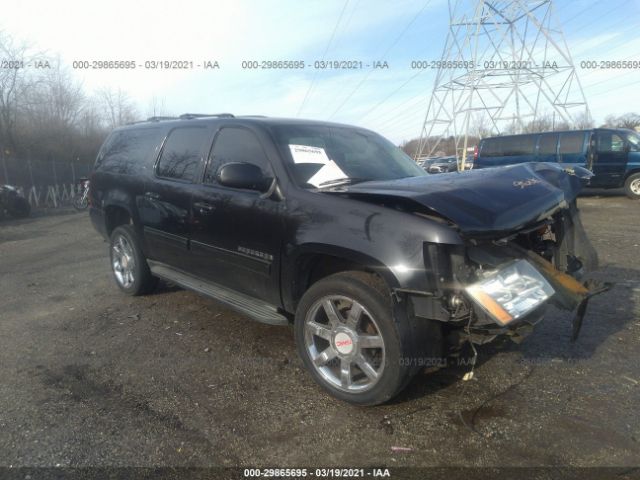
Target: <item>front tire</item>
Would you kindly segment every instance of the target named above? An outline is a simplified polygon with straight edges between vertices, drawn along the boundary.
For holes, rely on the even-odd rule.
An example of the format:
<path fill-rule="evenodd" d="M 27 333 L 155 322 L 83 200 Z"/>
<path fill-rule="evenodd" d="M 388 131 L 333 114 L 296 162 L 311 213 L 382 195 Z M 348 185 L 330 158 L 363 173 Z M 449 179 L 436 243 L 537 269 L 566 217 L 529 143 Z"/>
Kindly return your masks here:
<path fill-rule="evenodd" d="M 122 225 L 114 229 L 110 237 L 110 258 L 112 270 L 116 283 L 121 290 L 129 295 L 136 296 L 148 293 L 154 289 L 157 283 L 157 278 L 152 276 L 136 235 L 132 225 Z"/>
<path fill-rule="evenodd" d="M 626 195 L 630 198 L 636 200 L 640 200 L 640 173 L 636 173 L 631 175 L 626 179 L 624 187 Z"/>
<path fill-rule="evenodd" d="M 412 358 L 413 346 L 408 320 L 402 315 L 394 316 L 388 287 L 378 276 L 362 272 L 342 272 L 325 278 L 314 284 L 303 296 L 297 308 L 295 322 L 295 340 L 300 357 L 316 382 L 332 395 L 342 400 L 359 405 L 377 405 L 389 400 L 402 390 L 416 372 L 408 359 Z"/>

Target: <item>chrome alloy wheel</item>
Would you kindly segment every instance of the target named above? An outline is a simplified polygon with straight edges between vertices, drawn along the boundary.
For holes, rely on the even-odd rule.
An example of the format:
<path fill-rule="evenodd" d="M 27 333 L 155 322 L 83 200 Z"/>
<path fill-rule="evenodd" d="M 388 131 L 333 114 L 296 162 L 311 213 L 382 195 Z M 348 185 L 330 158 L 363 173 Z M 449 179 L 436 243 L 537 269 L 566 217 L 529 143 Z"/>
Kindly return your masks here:
<path fill-rule="evenodd" d="M 358 302 L 348 297 L 334 295 L 321 298 L 313 304 L 306 315 L 304 329 L 305 347 L 314 367 L 321 377 L 332 386 L 345 392 L 358 393 L 371 389 L 381 377 L 385 364 L 385 348 L 380 329 L 372 315 Z"/>
<path fill-rule="evenodd" d="M 640 195 L 640 178 L 637 178 L 630 183 L 629 187 L 632 193 L 636 195 Z"/>
<path fill-rule="evenodd" d="M 117 281 L 124 289 L 131 287 L 135 280 L 134 274 L 135 270 L 135 261 L 133 248 L 127 238 L 122 235 L 118 235 L 112 245 L 112 267 Z"/>

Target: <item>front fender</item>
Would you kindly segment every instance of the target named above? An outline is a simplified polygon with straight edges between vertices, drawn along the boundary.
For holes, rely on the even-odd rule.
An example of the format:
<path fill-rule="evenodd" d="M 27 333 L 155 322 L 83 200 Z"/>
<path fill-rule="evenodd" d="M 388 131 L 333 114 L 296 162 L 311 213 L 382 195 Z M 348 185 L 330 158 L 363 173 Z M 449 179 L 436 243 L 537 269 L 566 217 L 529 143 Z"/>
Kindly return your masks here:
<path fill-rule="evenodd" d="M 289 203 L 290 217 L 289 234 L 283 257 L 283 285 L 285 293 L 290 293 L 287 288 L 296 282 L 297 268 L 301 256 L 311 253 L 334 256 L 363 266 L 379 273 L 391 288 L 414 290 L 424 290 L 429 288 L 426 272 L 431 268 L 425 266 L 425 243 L 462 245 L 462 241 L 456 231 L 448 225 L 431 219 L 370 203 L 327 194 L 309 193 L 314 196 L 311 203 L 295 200 Z M 284 305 L 291 305 L 293 299 L 283 295 Z"/>

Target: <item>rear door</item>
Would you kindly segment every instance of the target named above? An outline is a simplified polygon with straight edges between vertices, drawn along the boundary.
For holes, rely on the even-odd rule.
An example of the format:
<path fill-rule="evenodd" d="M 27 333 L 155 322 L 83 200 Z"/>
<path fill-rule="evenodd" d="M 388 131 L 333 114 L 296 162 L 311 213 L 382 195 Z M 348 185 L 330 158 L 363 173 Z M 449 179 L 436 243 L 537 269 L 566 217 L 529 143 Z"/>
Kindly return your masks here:
<path fill-rule="evenodd" d="M 539 136 L 537 146 L 537 160 L 541 162 L 557 162 L 558 134 L 554 133 L 544 133 Z"/>
<path fill-rule="evenodd" d="M 588 136 L 586 131 L 576 131 L 574 132 L 563 132 L 559 135 L 558 158 L 558 162 L 572 167 L 579 166 L 586 167 L 587 163 L 587 158 Z"/>
<path fill-rule="evenodd" d="M 192 183 L 201 175 L 203 160 L 211 135 L 211 127 L 194 125 L 174 128 L 168 134 L 155 165 L 153 174 L 145 183 L 144 194 L 139 198 L 138 209 L 144 232 L 147 256 L 151 259 L 184 269 L 188 246 Z"/>
<path fill-rule="evenodd" d="M 593 165 L 593 172 L 595 175 L 591 181 L 591 185 L 595 186 L 610 187 L 618 186 L 622 183 L 626 169 L 627 161 L 627 153 L 623 134 L 614 130 L 596 130 L 596 150 Z"/>
<path fill-rule="evenodd" d="M 281 241 L 284 232 L 282 216 L 283 202 L 269 198 L 256 191 L 225 187 L 217 183 L 216 174 L 220 167 L 227 163 L 236 162 L 252 163 L 260 167 L 265 175 L 274 177 L 270 159 L 266 155 L 261 139 L 250 129 L 237 126 L 223 126 L 216 135 L 202 183 L 196 187 L 192 200 L 192 228 L 190 245 L 194 271 L 200 276 L 237 291 L 276 305 L 281 303 L 279 291 L 279 268 Z"/>

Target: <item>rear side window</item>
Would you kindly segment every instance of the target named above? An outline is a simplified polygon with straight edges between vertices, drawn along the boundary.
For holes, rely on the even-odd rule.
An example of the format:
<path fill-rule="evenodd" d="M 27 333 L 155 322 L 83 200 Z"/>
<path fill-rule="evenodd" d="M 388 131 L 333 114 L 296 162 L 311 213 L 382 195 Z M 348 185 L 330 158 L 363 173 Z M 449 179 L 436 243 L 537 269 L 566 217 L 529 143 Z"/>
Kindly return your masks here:
<path fill-rule="evenodd" d="M 202 152 L 209 135 L 207 127 L 183 127 L 172 130 L 169 134 L 157 165 L 156 174 L 161 177 L 194 182 L 201 162 Z"/>
<path fill-rule="evenodd" d="M 152 151 L 157 147 L 161 140 L 162 134 L 162 130 L 158 128 L 141 128 L 137 129 L 129 129 L 115 132 L 107 139 L 100 152 L 97 159 L 95 168 L 97 170 L 109 173 L 126 174 L 137 174 L 141 172 L 144 167 L 145 160 Z"/>
<path fill-rule="evenodd" d="M 250 131 L 243 128 L 236 128 L 228 127 L 222 129 L 217 136 L 211 154 L 209 165 L 205 174 L 205 183 L 213 183 L 215 180 L 215 174 L 220 166 L 225 164 L 235 162 L 251 163 L 258 166 L 266 174 L 271 174 L 271 169 L 270 164 L 265 154 L 261 145 L 255 135 Z"/>
<path fill-rule="evenodd" d="M 483 144 L 480 152 L 481 156 L 490 157 L 501 156 L 502 154 L 501 141 L 503 140 L 500 138 L 488 138 L 483 141 Z"/>
<path fill-rule="evenodd" d="M 535 147 L 535 135 L 523 135 L 521 136 L 499 137 L 486 139 L 481 152 L 481 156 L 490 157 L 532 155 Z"/>
<path fill-rule="evenodd" d="M 524 135 L 522 136 L 518 136 L 506 137 L 501 140 L 503 141 L 502 148 L 502 155 L 507 156 L 513 156 L 530 155 L 534 153 L 535 139 L 535 135 Z"/>
<path fill-rule="evenodd" d="M 545 134 L 540 136 L 538 144 L 538 153 L 541 155 L 555 155 L 557 150 L 558 136 L 557 134 Z"/>
<path fill-rule="evenodd" d="M 576 154 L 583 153 L 585 136 L 584 132 L 571 132 L 567 133 L 562 133 L 560 136 L 560 143 L 559 154 Z"/>

